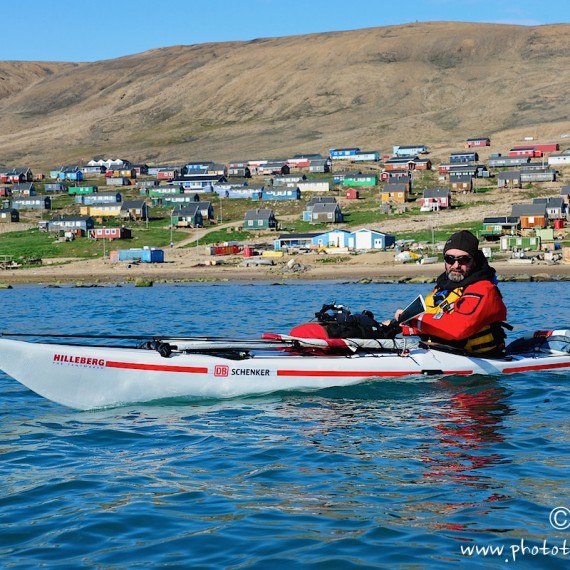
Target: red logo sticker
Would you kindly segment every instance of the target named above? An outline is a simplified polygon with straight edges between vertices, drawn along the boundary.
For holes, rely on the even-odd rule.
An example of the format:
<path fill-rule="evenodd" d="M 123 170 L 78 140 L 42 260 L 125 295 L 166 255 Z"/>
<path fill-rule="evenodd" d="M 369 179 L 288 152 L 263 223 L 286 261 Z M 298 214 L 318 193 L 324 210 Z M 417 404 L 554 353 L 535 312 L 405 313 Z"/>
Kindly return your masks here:
<path fill-rule="evenodd" d="M 216 365 L 214 369 L 214 376 L 219 377 L 225 377 L 229 376 L 229 366 L 225 365 Z"/>

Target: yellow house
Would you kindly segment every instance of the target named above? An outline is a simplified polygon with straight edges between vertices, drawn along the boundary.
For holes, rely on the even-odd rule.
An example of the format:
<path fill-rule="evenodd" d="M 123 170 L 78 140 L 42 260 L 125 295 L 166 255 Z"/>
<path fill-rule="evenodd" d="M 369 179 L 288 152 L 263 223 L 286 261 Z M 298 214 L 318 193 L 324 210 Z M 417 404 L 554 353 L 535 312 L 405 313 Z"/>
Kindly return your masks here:
<path fill-rule="evenodd" d="M 119 217 L 120 215 L 122 203 L 114 203 L 112 204 L 86 205 L 80 207 L 80 214 L 82 215 L 96 217 L 103 217 L 107 218 L 112 217 Z"/>
<path fill-rule="evenodd" d="M 400 203 L 402 204 L 407 202 L 409 197 L 409 185 L 406 183 L 390 183 L 385 185 L 383 189 L 380 193 L 381 202 L 384 204 L 391 203 Z"/>

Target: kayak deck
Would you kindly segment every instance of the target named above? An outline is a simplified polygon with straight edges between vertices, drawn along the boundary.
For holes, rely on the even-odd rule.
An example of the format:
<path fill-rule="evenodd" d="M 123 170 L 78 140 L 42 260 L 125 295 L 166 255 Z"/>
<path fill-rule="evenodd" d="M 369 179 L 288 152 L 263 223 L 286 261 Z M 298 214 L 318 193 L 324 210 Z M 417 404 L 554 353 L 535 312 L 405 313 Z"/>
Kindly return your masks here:
<path fill-rule="evenodd" d="M 212 345 L 212 339 L 200 339 L 207 345 L 178 346 L 166 356 L 155 350 L 136 348 L 26 342 L 1 338 L 0 343 L 0 369 L 31 390 L 50 400 L 72 408 L 89 409 L 169 398 L 227 398 L 289 390 L 316 390 L 384 379 L 399 379 L 412 381 L 414 377 L 429 377 L 512 374 L 533 371 L 564 371 L 570 369 L 570 353 L 562 351 L 538 352 L 512 355 L 503 359 L 485 359 L 421 347 L 402 350 L 365 350 L 347 346 L 342 354 L 332 353 L 315 355 L 300 345 L 269 343 L 262 344 L 241 342 L 239 346 Z"/>

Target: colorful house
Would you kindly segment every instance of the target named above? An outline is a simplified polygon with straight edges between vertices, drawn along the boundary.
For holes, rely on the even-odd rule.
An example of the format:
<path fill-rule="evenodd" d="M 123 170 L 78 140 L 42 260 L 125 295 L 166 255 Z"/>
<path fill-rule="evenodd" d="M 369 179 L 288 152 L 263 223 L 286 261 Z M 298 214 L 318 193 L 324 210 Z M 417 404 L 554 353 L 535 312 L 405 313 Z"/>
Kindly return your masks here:
<path fill-rule="evenodd" d="M 178 227 L 189 227 L 194 228 L 203 226 L 203 219 L 202 212 L 198 204 L 200 203 L 195 203 L 182 206 L 178 206 L 172 211 L 171 218 L 171 225 Z"/>
<path fill-rule="evenodd" d="M 244 230 L 273 230 L 277 229 L 278 223 L 273 211 L 274 210 L 258 208 L 254 210 L 249 210 L 245 213 L 244 220 Z"/>
<path fill-rule="evenodd" d="M 451 191 L 447 188 L 428 188 L 424 190 L 421 200 L 421 211 L 433 211 L 443 209 L 451 208 Z"/>
<path fill-rule="evenodd" d="M 327 180 L 321 180 L 309 179 L 298 182 L 297 186 L 302 194 L 306 192 L 330 192 L 330 182 Z"/>
<path fill-rule="evenodd" d="M 331 160 L 345 160 L 354 158 L 359 151 L 360 153 L 360 148 L 356 147 L 349 147 L 347 148 L 337 148 L 329 149 L 329 156 Z"/>
<path fill-rule="evenodd" d="M 132 220 L 148 220 L 148 206 L 146 202 L 142 200 L 129 200 L 123 202 L 121 206 L 120 215 L 121 219 Z"/>
<path fill-rule="evenodd" d="M 473 188 L 473 180 L 472 176 L 468 175 L 464 175 L 450 174 L 449 177 L 450 187 L 452 191 L 463 192 L 472 192 Z"/>
<path fill-rule="evenodd" d="M 94 221 L 92 217 L 88 216 L 64 215 L 59 215 L 49 220 L 46 226 L 47 231 L 53 232 L 62 231 L 68 231 L 78 236 L 84 236 L 88 235 L 89 230 L 94 229 Z"/>
<path fill-rule="evenodd" d="M 17 209 L 13 208 L 2 208 L 0 211 L 0 223 L 14 223 L 19 222 L 19 213 Z"/>
<path fill-rule="evenodd" d="M 519 217 L 521 230 L 528 229 L 543 228 L 547 228 L 547 217 L 545 205 L 543 202 L 538 204 L 515 204 L 512 206 L 511 217 Z"/>
<path fill-rule="evenodd" d="M 405 146 L 399 145 L 393 146 L 393 155 L 396 157 L 412 157 L 416 156 L 420 154 L 424 154 L 428 152 L 428 147 L 422 144 L 420 145 L 411 145 Z"/>
<path fill-rule="evenodd" d="M 409 182 L 388 182 L 380 192 L 380 196 L 381 202 L 385 204 L 396 203 L 402 204 L 407 202 L 409 198 Z"/>
<path fill-rule="evenodd" d="M 299 188 L 283 187 L 285 188 L 266 187 L 262 191 L 260 199 L 269 201 L 273 200 L 277 201 L 290 200 L 300 200 L 301 196 L 301 192 Z"/>
<path fill-rule="evenodd" d="M 124 227 L 108 228 L 102 227 L 100 228 L 96 228 L 89 231 L 89 238 L 98 240 L 101 239 L 107 239 L 111 241 L 118 239 L 132 239 L 132 233 L 130 229 Z"/>
<path fill-rule="evenodd" d="M 374 230 L 362 228 L 351 233 L 348 239 L 348 247 L 353 250 L 384 250 L 394 245 L 396 240 L 395 236 Z"/>
<path fill-rule="evenodd" d="M 471 148 L 486 147 L 491 145 L 491 141 L 490 138 L 486 137 L 477 137 L 473 138 L 468 138 L 466 141 L 466 148 Z"/>
<path fill-rule="evenodd" d="M 363 174 L 349 174 L 345 176 L 342 180 L 342 187 L 373 187 L 377 185 L 378 179 L 376 174 L 369 173 Z"/>
<path fill-rule="evenodd" d="M 342 223 L 344 220 L 341 209 L 338 203 L 316 203 L 311 210 L 311 216 L 310 223 Z"/>
<path fill-rule="evenodd" d="M 505 171 L 499 173 L 497 177 L 497 182 L 498 188 L 511 188 L 509 189 L 517 188 L 521 189 L 521 175 L 520 171 Z"/>
<path fill-rule="evenodd" d="M 44 196 L 31 196 L 25 197 L 13 198 L 11 202 L 11 206 L 19 210 L 25 209 L 46 210 L 51 210 L 51 197 L 43 195 Z"/>
<path fill-rule="evenodd" d="M 488 240 L 498 239 L 503 235 L 516 235 L 520 229 L 520 218 L 513 216 L 508 217 L 487 217 L 483 219 L 482 228 L 480 235 Z"/>

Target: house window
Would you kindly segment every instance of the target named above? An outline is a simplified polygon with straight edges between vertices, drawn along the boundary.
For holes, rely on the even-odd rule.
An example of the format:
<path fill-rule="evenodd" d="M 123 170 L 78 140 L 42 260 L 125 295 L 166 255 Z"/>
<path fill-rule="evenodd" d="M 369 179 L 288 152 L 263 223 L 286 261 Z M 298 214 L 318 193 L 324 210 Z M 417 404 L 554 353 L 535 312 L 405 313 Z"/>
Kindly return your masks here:
<path fill-rule="evenodd" d="M 530 224 L 534 224 L 535 222 L 534 216 L 529 216 L 528 219 L 528 223 Z"/>
<path fill-rule="evenodd" d="M 263 220 L 259 220 L 257 221 L 258 223 L 258 227 L 264 226 L 263 225 Z"/>
<path fill-rule="evenodd" d="M 332 213 L 328 213 L 327 215 L 328 219 L 333 219 L 333 215 Z"/>

